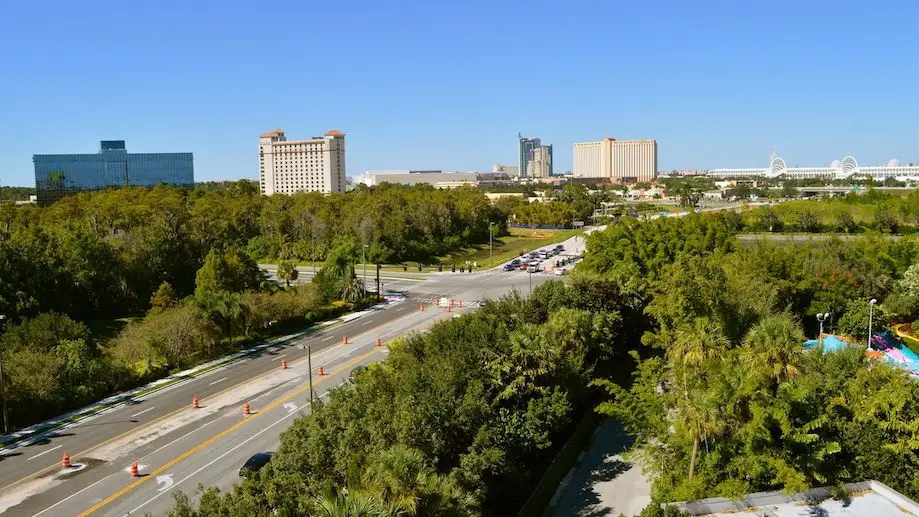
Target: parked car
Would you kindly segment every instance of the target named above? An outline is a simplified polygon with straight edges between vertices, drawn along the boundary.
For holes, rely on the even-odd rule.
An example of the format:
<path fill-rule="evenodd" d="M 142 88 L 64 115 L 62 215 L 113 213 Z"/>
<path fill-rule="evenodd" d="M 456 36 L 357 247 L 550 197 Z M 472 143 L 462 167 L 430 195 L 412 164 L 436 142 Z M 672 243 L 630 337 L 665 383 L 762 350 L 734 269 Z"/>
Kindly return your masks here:
<path fill-rule="evenodd" d="M 240 469 L 239 472 L 240 477 L 242 477 L 256 473 L 264 467 L 270 460 L 273 454 L 272 452 L 261 452 L 255 454 L 248 459 Z"/>

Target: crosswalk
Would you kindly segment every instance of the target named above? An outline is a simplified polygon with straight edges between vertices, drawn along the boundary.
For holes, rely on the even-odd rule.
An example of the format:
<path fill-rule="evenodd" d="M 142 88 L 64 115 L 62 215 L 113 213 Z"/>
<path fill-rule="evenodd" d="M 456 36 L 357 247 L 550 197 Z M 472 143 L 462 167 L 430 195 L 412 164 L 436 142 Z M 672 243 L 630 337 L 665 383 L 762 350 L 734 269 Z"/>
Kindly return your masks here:
<path fill-rule="evenodd" d="M 450 297 L 430 296 L 421 296 L 417 297 L 412 297 L 409 301 L 420 305 L 431 306 L 440 304 L 442 298 L 450 299 Z M 479 308 L 481 304 L 479 301 L 468 301 L 459 299 L 454 297 L 454 307 L 460 307 L 460 303 L 462 304 L 462 308 Z"/>

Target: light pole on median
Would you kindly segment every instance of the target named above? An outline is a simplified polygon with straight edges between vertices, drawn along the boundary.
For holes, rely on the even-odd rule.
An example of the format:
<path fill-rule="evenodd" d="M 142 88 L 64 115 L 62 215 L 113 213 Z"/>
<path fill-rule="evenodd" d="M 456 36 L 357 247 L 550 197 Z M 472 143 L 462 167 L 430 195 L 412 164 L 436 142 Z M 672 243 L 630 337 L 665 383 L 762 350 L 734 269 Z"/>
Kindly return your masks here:
<path fill-rule="evenodd" d="M 868 338 L 868 349 L 871 350 L 871 344 L 873 316 L 873 307 L 877 302 L 876 298 L 872 298 L 869 302 L 869 315 Z"/>
<path fill-rule="evenodd" d="M 493 230 L 494 224 L 493 222 L 489 222 L 489 268 L 493 267 Z"/>
<path fill-rule="evenodd" d="M 0 403 L 2 405 L 3 431 L 5 435 L 9 433 L 9 427 L 5 393 L 5 386 L 2 365 L 2 351 L 0 351 Z M 2 327 L 2 322 L 6 319 L 5 315 L 0 314 L 0 327 Z"/>
<path fill-rule="evenodd" d="M 529 267 L 528 267 L 529 287 L 529 297 L 531 297 L 532 293 L 532 273 L 529 269 Z"/>

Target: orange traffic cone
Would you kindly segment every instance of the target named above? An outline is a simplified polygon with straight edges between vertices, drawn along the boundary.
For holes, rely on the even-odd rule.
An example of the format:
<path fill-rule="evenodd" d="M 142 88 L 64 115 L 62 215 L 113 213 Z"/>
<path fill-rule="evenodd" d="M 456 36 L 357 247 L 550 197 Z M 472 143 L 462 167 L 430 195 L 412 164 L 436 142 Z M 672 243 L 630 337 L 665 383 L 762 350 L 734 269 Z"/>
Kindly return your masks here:
<path fill-rule="evenodd" d="M 326 374 L 323 366 L 319 366 L 318 369 L 318 375 L 321 376 L 327 375 Z"/>
<path fill-rule="evenodd" d="M 130 476 L 133 477 L 139 477 L 139 470 L 137 462 L 133 462 L 130 467 Z"/>
<path fill-rule="evenodd" d="M 423 311 L 422 312 L 426 309 L 424 309 L 424 306 L 425 305 L 421 304 L 419 306 L 419 311 Z"/>
<path fill-rule="evenodd" d="M 345 335 L 343 339 L 343 343 L 346 344 L 350 343 L 349 342 L 349 339 L 347 335 Z"/>
<path fill-rule="evenodd" d="M 246 402 L 243 407 L 243 414 L 246 415 L 250 415 L 251 413 L 250 408 L 250 404 L 247 402 Z"/>
<path fill-rule="evenodd" d="M 381 338 L 377 337 L 379 338 L 376 338 L 376 342 L 375 343 L 376 347 L 381 347 L 382 345 Z"/>
<path fill-rule="evenodd" d="M 447 312 L 452 312 L 452 304 L 447 306 Z"/>
<path fill-rule="evenodd" d="M 463 306 L 463 304 L 462 299 L 461 301 L 460 299 L 458 304 L 461 309 Z"/>
<path fill-rule="evenodd" d="M 200 402 L 198 397 L 197 396 L 193 396 L 192 404 L 193 408 L 200 408 Z"/>
<path fill-rule="evenodd" d="M 69 454 L 65 452 L 63 456 L 62 463 L 61 463 L 63 468 L 71 468 L 72 466 Z"/>
<path fill-rule="evenodd" d="M 285 360 L 281 360 L 281 369 L 287 369 L 288 367 L 287 361 Z"/>

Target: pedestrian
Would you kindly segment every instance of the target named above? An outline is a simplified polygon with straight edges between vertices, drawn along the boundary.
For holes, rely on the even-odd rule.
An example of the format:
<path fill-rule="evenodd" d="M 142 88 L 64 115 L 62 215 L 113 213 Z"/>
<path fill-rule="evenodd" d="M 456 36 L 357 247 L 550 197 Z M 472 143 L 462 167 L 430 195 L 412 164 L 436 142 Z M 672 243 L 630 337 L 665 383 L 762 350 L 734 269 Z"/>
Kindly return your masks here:
<path fill-rule="evenodd" d="M 474 269 L 475 268 L 478 268 L 478 264 L 476 260 L 473 264 Z"/>

